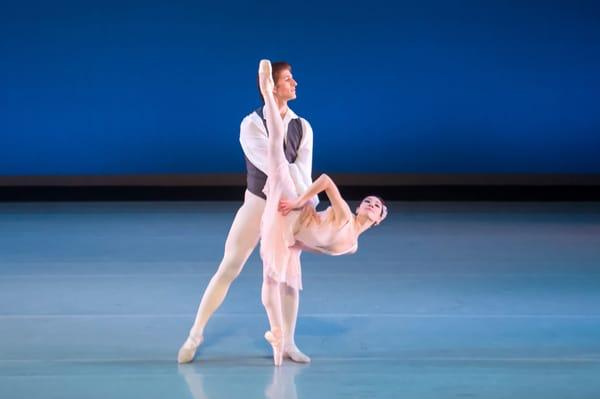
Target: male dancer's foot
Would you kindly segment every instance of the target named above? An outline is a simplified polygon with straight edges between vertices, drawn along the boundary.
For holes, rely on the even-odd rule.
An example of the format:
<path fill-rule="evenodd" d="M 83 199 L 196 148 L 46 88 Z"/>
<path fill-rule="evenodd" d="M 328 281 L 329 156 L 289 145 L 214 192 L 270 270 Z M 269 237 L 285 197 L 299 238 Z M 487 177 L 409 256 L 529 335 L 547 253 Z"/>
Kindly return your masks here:
<path fill-rule="evenodd" d="M 310 363 L 311 361 L 310 357 L 300 351 L 298 347 L 294 344 L 286 344 L 284 351 L 284 357 L 288 358 L 294 362 L 299 363 Z"/>
<path fill-rule="evenodd" d="M 192 362 L 198 347 L 203 341 L 203 336 L 197 337 L 193 337 L 190 335 L 186 340 L 179 350 L 177 360 L 180 364 Z"/>

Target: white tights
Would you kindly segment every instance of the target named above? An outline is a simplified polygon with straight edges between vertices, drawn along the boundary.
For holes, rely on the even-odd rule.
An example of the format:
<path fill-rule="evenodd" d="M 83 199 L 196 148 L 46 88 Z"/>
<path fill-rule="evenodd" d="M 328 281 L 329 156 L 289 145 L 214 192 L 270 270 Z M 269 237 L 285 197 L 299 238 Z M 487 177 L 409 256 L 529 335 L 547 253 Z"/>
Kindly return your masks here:
<path fill-rule="evenodd" d="M 217 271 L 210 281 L 202 297 L 193 326 L 190 331 L 190 336 L 196 340 L 201 340 L 207 323 L 210 318 L 223 302 L 231 284 L 243 269 L 245 263 L 257 244 L 260 236 L 260 222 L 266 201 L 246 190 L 244 203 L 238 211 L 229 232 L 225 245 L 224 256 Z M 277 324 L 285 333 L 285 339 L 286 345 L 294 346 L 294 336 L 299 303 L 298 291 L 281 287 L 278 291 L 279 304 L 278 311 L 279 317 Z M 263 303 L 265 297 L 263 284 Z"/>

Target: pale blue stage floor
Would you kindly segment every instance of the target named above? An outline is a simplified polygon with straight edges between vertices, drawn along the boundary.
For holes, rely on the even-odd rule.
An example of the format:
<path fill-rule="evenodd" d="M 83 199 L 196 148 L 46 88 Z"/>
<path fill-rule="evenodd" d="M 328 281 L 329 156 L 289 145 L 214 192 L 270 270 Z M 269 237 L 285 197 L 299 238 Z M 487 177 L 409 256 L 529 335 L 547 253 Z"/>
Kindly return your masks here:
<path fill-rule="evenodd" d="M 314 361 L 302 367 L 288 362 L 278 369 L 272 366 L 269 348 L 262 337 L 268 323 L 260 302 L 261 267 L 256 250 L 226 300 L 208 326 L 205 339 L 195 363 L 178 367 L 175 356 L 191 325 L 202 292 L 221 258 L 225 237 L 239 202 L 43 203 L 0 204 L 0 398 L 185 398 L 204 399 L 227 398 L 600 398 L 600 203 L 390 203 L 391 215 L 383 225 L 362 236 L 356 256 L 334 257 L 303 255 L 304 284 L 296 342 Z"/>

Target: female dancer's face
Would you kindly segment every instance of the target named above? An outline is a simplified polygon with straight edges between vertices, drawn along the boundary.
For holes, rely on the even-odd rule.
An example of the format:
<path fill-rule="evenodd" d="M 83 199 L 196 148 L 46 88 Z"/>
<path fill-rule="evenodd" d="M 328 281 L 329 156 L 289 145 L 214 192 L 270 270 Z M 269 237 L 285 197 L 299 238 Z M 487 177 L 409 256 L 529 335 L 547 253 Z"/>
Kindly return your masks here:
<path fill-rule="evenodd" d="M 279 100 L 283 101 L 287 101 L 292 100 L 296 98 L 296 90 L 297 82 L 293 78 L 292 73 L 288 70 L 284 68 L 279 74 L 277 81 L 275 84 L 274 94 Z"/>
<path fill-rule="evenodd" d="M 369 196 L 364 198 L 359 206 L 357 210 L 357 215 L 364 215 L 374 222 L 376 222 L 380 220 L 382 213 L 382 203 L 377 197 L 373 196 Z"/>

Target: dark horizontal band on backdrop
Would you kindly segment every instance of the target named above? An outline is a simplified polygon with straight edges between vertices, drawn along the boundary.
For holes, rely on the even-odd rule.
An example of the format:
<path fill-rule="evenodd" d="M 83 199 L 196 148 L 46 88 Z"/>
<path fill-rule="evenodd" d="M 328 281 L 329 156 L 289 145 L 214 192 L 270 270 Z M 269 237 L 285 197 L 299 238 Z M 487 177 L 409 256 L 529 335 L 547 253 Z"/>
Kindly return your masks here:
<path fill-rule="evenodd" d="M 450 174 L 423 174 L 388 173 L 370 174 L 342 173 L 328 173 L 339 186 L 492 186 L 595 186 L 600 185 L 600 174 Z M 169 187 L 190 187 L 198 186 L 202 187 L 241 186 L 245 185 L 245 173 L 216 173 L 214 174 L 171 174 L 96 176 L 91 175 L 77 176 L 0 176 L 0 187 L 48 187 L 52 186 L 63 187 L 115 186 L 150 187 L 164 186 Z M 312 174 L 316 178 L 320 173 L 316 172 Z"/>
<path fill-rule="evenodd" d="M 499 185 L 463 185 L 457 184 L 439 185 L 355 185 L 340 184 L 340 191 L 346 200 L 358 200 L 369 194 L 378 195 L 388 201 L 556 201 L 600 201 L 600 185 Z M 242 202 L 244 194 L 245 185 L 166 185 L 159 186 L 145 185 L 125 185 L 103 186 L 99 185 L 77 186 L 27 186 L 0 186 L 0 201 L 8 202 L 55 201 L 218 201 L 225 200 Z"/>

